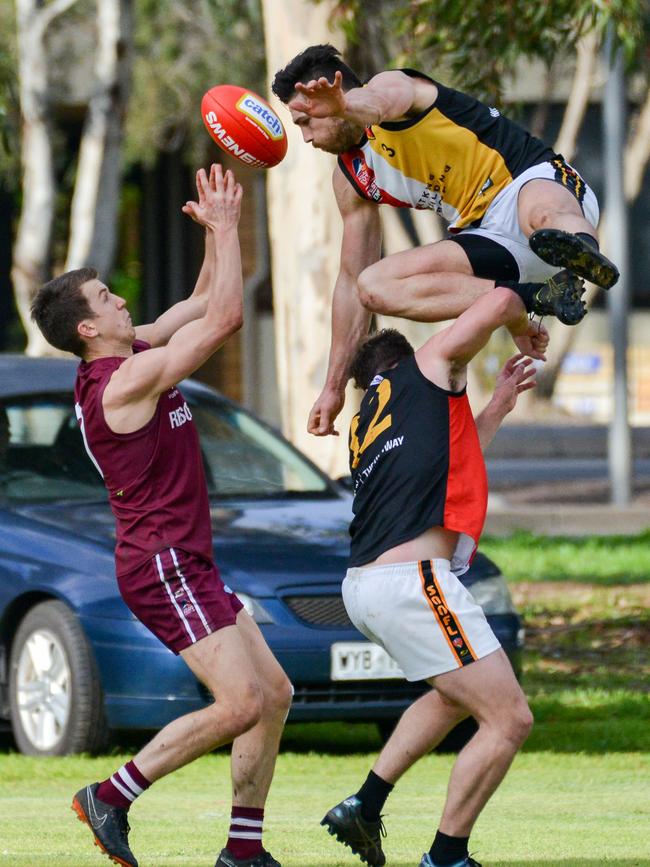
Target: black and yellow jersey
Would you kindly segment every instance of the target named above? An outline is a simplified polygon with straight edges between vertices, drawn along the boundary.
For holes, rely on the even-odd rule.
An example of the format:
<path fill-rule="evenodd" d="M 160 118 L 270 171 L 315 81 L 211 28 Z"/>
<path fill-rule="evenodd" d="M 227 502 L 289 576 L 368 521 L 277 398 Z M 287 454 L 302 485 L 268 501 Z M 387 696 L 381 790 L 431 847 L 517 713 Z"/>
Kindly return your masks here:
<path fill-rule="evenodd" d="M 403 69 L 404 74 L 432 81 L 438 89 L 438 96 L 434 104 L 415 117 L 371 126 L 358 145 L 339 155 L 339 166 L 357 192 L 364 198 L 380 204 L 436 211 L 456 229 L 477 225 L 492 201 L 513 179 L 530 167 L 555 158 L 553 150 L 515 123 L 502 116 L 498 111 L 461 92 L 452 89 L 415 70 Z"/>
<path fill-rule="evenodd" d="M 422 374 L 413 355 L 396 366 L 376 376 L 364 396 L 359 412 L 352 420 L 349 439 L 350 465 L 354 489 L 350 566 L 364 566 L 389 549 L 415 538 L 430 527 L 441 526 L 461 534 L 452 562 L 452 570 L 459 574 L 465 571 L 482 532 L 487 506 L 487 475 L 474 419 L 465 391 L 451 392 L 438 387 Z"/>

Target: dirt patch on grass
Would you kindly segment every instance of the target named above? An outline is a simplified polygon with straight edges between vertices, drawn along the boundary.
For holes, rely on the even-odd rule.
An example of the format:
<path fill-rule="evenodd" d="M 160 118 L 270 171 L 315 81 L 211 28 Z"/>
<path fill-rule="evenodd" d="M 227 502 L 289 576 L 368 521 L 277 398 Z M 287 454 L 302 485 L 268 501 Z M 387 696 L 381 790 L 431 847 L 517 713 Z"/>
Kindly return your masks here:
<path fill-rule="evenodd" d="M 526 630 L 524 665 L 525 679 L 531 688 L 544 689 L 568 688 L 579 685 L 607 689 L 623 688 L 648 692 L 650 687 L 650 585 L 642 584 L 614 587 L 607 587 L 569 582 L 544 583 L 518 583 L 511 587 L 513 598 L 523 617 Z"/>

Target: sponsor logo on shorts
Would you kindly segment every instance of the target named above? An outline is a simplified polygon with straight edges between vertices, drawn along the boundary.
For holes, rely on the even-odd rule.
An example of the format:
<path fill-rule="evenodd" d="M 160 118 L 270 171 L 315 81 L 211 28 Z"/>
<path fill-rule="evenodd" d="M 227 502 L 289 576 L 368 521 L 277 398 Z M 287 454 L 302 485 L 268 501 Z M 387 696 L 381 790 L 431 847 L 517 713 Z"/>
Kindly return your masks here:
<path fill-rule="evenodd" d="M 460 663 L 464 665 L 472 662 L 474 657 L 458 624 L 455 615 L 450 611 L 445 603 L 444 596 L 439 587 L 430 561 L 420 561 L 420 569 L 424 591 L 430 606 L 434 613 L 440 627 L 447 638 L 450 647 Z"/>

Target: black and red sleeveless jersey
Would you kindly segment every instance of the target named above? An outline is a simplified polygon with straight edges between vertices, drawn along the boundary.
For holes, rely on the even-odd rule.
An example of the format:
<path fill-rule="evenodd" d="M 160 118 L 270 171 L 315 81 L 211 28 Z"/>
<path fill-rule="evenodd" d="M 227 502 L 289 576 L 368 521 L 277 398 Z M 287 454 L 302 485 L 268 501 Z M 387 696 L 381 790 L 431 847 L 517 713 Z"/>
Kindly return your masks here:
<path fill-rule="evenodd" d="M 126 359 L 122 357 L 106 357 L 79 364 L 75 387 L 75 409 L 87 451 L 103 478 L 108 491 L 110 505 L 116 520 L 116 570 L 119 575 L 130 571 L 164 548 L 175 547 L 211 560 L 213 553 L 209 502 L 198 436 L 190 409 L 179 389 L 174 386 L 159 397 L 154 415 L 143 427 L 131 433 L 119 434 L 112 431 L 105 421 L 102 403 L 104 391 L 112 375 Z M 134 352 L 144 351 L 150 346 L 141 340 L 133 344 Z"/>
<path fill-rule="evenodd" d="M 439 526 L 461 534 L 452 562 L 452 570 L 460 575 L 468 566 L 482 532 L 487 508 L 487 475 L 474 419 L 465 390 L 452 392 L 440 388 L 422 374 L 413 355 L 376 376 L 364 396 L 359 412 L 352 420 L 349 439 L 351 472 L 354 486 L 353 519 L 350 527 L 351 543 L 350 566 L 359 566 L 371 562 L 387 550 L 415 538 L 430 527 Z"/>

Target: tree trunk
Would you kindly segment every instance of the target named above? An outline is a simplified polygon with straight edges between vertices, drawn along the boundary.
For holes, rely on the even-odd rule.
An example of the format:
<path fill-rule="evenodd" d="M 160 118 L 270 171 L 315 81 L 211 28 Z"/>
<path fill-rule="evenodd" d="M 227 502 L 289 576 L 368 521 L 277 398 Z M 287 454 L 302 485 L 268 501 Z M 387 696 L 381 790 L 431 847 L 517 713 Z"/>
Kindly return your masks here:
<path fill-rule="evenodd" d="M 578 45 L 575 70 L 571 89 L 566 106 L 560 131 L 554 146 L 556 152 L 561 153 L 569 163 L 577 150 L 577 140 L 585 115 L 591 91 L 599 44 L 596 34 L 592 31 L 583 38 Z M 564 359 L 576 339 L 576 329 L 564 325 L 556 320 L 547 319 L 545 323 L 550 335 L 551 360 L 546 363 L 538 375 L 538 387 L 533 391 L 525 393 L 520 400 L 524 407 L 539 399 L 551 400 Z M 589 305 L 598 291 L 593 287 L 588 287 L 585 299 Z"/>
<path fill-rule="evenodd" d="M 625 195 L 627 203 L 632 204 L 639 194 L 643 177 L 650 157 L 650 86 L 646 91 L 644 102 L 634 122 L 629 125 L 632 130 L 625 152 L 624 173 Z M 553 394 L 563 361 L 576 339 L 576 332 L 574 328 L 569 328 L 558 322 L 553 322 L 549 330 L 551 334 L 552 360 L 546 364 L 538 379 L 538 388 L 532 394 L 540 398 L 551 399 Z M 584 298 L 589 306 L 599 290 L 595 287 L 589 286 Z M 606 211 L 601 216 L 601 226 L 608 226 Z M 602 247 L 606 254 L 608 240 L 606 236 L 602 239 Z"/>
<path fill-rule="evenodd" d="M 97 0 L 97 43 L 95 68 L 96 88 L 90 100 L 81 142 L 74 191 L 71 208 L 70 235 L 65 270 L 89 265 L 97 268 L 101 275 L 106 275 L 112 264 L 115 246 L 121 175 L 121 148 L 124 115 L 128 99 L 131 63 L 132 4 L 129 0 Z"/>
<path fill-rule="evenodd" d="M 592 30 L 579 41 L 577 48 L 576 65 L 571 88 L 564 114 L 562 124 L 554 148 L 559 153 L 569 162 L 573 159 L 576 151 L 577 139 L 584 119 L 592 88 L 594 71 L 596 66 L 599 43 L 596 33 Z"/>
<path fill-rule="evenodd" d="M 267 173 L 278 382 L 284 433 L 296 445 L 307 453 L 320 467 L 335 476 L 347 473 L 346 437 L 350 418 L 358 403 L 350 392 L 337 426 L 342 436 L 317 438 L 307 433 L 306 426 L 309 412 L 325 381 L 330 334 L 332 292 L 338 271 L 342 225 L 332 189 L 331 177 L 335 164 L 334 158 L 305 145 L 286 108 L 272 97 L 272 102 L 285 124 L 289 141 L 288 152 L 283 162 Z M 326 1 L 315 6 L 302 0 L 263 0 L 267 66 L 270 79 L 298 53 L 309 45 L 330 41 L 328 19 L 334 4 Z"/>
<path fill-rule="evenodd" d="M 52 4 L 44 10 L 36 0 L 17 0 L 16 7 L 19 91 L 21 115 L 22 206 L 14 246 L 11 272 L 17 309 L 27 336 L 27 353 L 33 355 L 46 354 L 48 345 L 30 317 L 30 306 L 34 293 L 47 274 L 54 213 L 55 187 L 49 116 L 49 102 L 45 34 L 53 15 L 69 7 L 74 1 Z"/>

